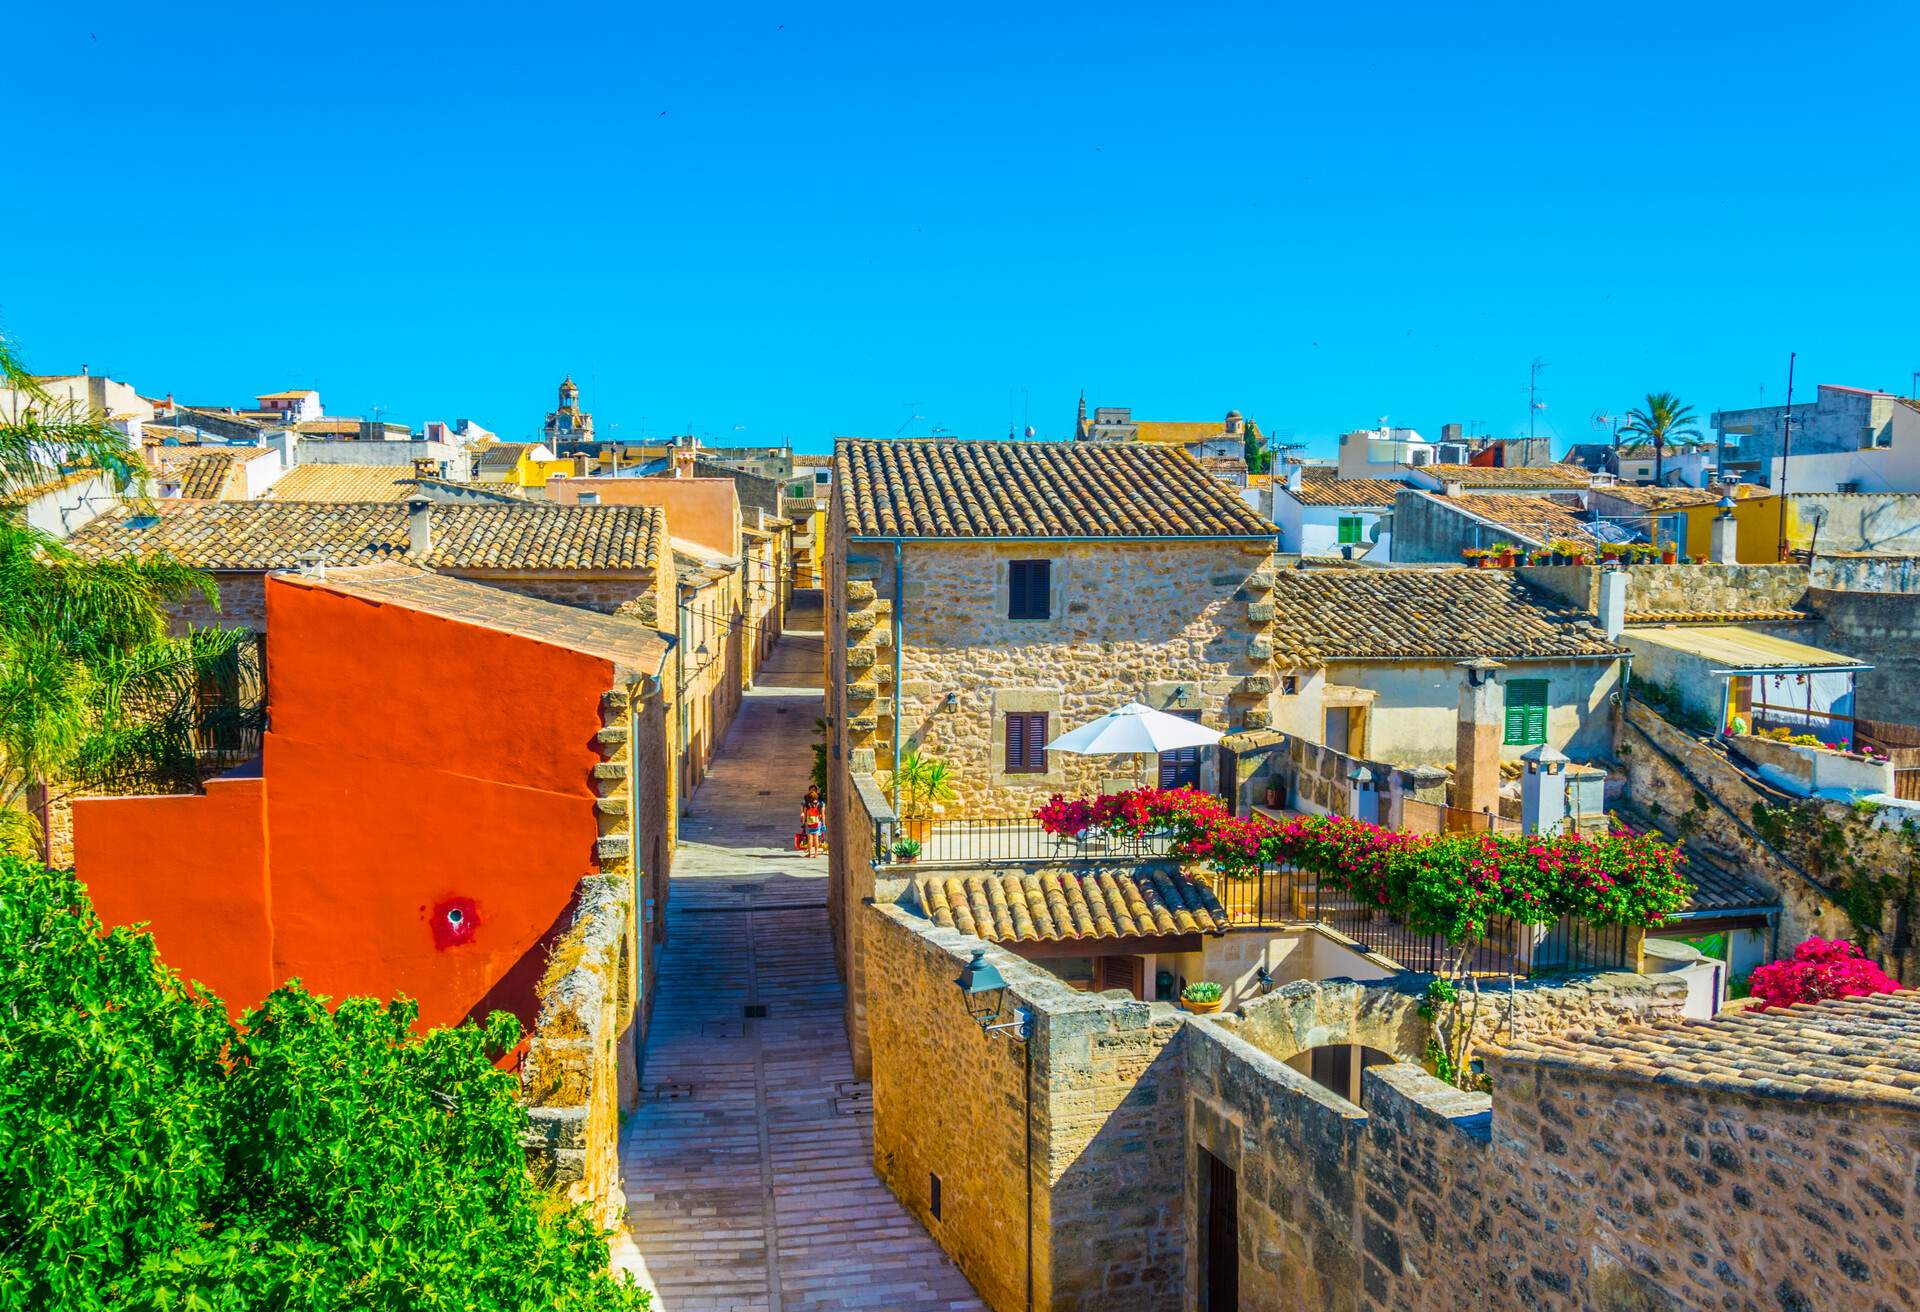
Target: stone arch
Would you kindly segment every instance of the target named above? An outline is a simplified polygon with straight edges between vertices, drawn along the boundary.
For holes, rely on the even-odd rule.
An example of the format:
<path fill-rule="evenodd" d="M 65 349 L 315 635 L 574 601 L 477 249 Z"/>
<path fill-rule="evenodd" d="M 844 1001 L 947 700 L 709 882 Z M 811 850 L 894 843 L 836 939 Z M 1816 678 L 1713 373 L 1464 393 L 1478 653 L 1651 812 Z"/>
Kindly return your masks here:
<path fill-rule="evenodd" d="M 1241 1037 L 1276 1059 L 1285 1061 L 1317 1048 L 1335 1044 L 1355 1044 L 1379 1050 L 1402 1062 L 1422 1063 L 1431 1026 L 1418 1014 L 1427 977 L 1416 978 L 1417 987 L 1404 987 L 1394 980 L 1359 981 L 1344 979 L 1292 982 L 1243 1005 L 1237 1031 Z"/>

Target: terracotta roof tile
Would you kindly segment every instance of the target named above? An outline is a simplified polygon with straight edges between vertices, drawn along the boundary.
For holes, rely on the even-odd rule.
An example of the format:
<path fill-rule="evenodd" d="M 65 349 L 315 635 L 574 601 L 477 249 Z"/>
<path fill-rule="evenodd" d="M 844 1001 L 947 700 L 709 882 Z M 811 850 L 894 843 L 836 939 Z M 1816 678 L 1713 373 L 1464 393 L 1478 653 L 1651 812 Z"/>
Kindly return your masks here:
<path fill-rule="evenodd" d="M 1586 489 L 1592 485 L 1592 474 L 1583 467 L 1568 465 L 1493 467 L 1453 464 L 1434 464 L 1419 467 L 1419 472 L 1444 482 L 1455 482 L 1466 486 L 1489 487 L 1521 487 Z"/>
<path fill-rule="evenodd" d="M 1625 1074 L 1671 1083 L 1706 1083 L 1726 1091 L 1815 1102 L 1872 1103 L 1920 1112 L 1920 993 L 1907 989 L 1897 993 L 1856 997 L 1763 1010 L 1748 1008 L 1706 1021 L 1621 1026 L 1601 1033 L 1579 1033 L 1512 1043 L 1497 1051 L 1504 1057 L 1556 1067 Z"/>
<path fill-rule="evenodd" d="M 1280 570 L 1274 588 L 1276 660 L 1306 667 L 1343 659 L 1545 659 L 1613 656 L 1624 650 L 1605 640 L 1586 613 L 1544 602 L 1506 571 L 1454 569 Z"/>
<path fill-rule="evenodd" d="M 265 492 L 265 498 L 278 501 L 317 502 L 397 502 L 406 500 L 414 490 L 414 472 L 411 465 L 385 466 L 308 463 L 287 471 Z"/>
<path fill-rule="evenodd" d="M 1075 873 L 974 873 L 920 876 L 912 884 L 921 911 L 936 924 L 994 942 L 1033 942 L 1226 933 L 1231 921 L 1211 891 L 1178 872 L 1127 867 Z"/>
<path fill-rule="evenodd" d="M 322 552 L 328 565 L 352 565 L 408 557 L 408 509 L 400 504 L 255 501 L 204 502 L 162 501 L 140 514 L 122 506 L 87 525 L 68 540 L 72 548 L 94 559 L 166 551 L 186 566 L 213 570 L 292 569 L 303 552 Z M 623 571 L 652 568 L 664 541 L 661 512 L 651 506 L 433 504 L 429 510 L 433 548 L 423 565 L 454 568 L 559 571 L 580 570 Z"/>
<path fill-rule="evenodd" d="M 1183 450 L 1138 443 L 909 440 L 880 441 L 844 439 L 837 445 L 835 481 L 851 535 L 862 537 L 999 538 L 1212 536 L 1269 537 L 1277 531 L 1233 490 L 1210 475 Z"/>
<path fill-rule="evenodd" d="M 605 658 L 647 674 L 655 673 L 668 646 L 663 637 L 645 625 L 580 608 L 540 600 L 489 585 L 443 575 L 404 564 L 390 562 L 329 570 L 320 579 L 292 573 L 280 576 L 288 582 L 442 616 Z"/>
<path fill-rule="evenodd" d="M 1721 497 L 1725 488 L 1658 487 L 1623 484 L 1594 489 L 1594 499 L 1608 498 L 1640 508 L 1666 510 L 1697 506 L 1714 505 Z"/>
<path fill-rule="evenodd" d="M 1547 497 L 1518 494 L 1479 494 L 1467 493 L 1451 496 L 1422 493 L 1437 504 L 1461 511 L 1507 531 L 1523 542 L 1544 545 L 1550 540 L 1564 538 L 1584 540 L 1594 537 L 1590 524 L 1578 517 L 1573 509 Z"/>
<path fill-rule="evenodd" d="M 1390 480 L 1322 478 L 1308 477 L 1303 475 L 1301 487 L 1280 489 L 1303 505 L 1349 508 L 1384 509 L 1391 508 L 1399 492 L 1405 489 L 1405 484 Z"/>

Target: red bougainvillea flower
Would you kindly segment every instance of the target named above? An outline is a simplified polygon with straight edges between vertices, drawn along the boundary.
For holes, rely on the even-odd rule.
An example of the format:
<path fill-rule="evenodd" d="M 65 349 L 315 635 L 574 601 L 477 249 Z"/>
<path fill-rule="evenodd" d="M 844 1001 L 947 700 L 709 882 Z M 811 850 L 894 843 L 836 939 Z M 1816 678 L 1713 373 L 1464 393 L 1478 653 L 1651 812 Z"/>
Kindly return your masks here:
<path fill-rule="evenodd" d="M 1791 959 L 1758 966 L 1751 978 L 1751 994 L 1760 1010 L 1828 999 L 1896 992 L 1901 986 L 1848 940 L 1812 937 L 1798 945 Z"/>

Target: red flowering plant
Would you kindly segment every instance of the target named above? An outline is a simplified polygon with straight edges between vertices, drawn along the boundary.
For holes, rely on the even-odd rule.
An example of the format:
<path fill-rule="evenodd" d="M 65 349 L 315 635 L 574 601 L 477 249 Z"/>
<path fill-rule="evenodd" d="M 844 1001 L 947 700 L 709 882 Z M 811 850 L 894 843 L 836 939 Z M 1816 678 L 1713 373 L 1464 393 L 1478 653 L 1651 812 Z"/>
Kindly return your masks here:
<path fill-rule="evenodd" d="M 1837 998 L 1897 992 L 1901 986 L 1848 940 L 1812 937 L 1798 945 L 1791 959 L 1761 965 L 1751 974 L 1750 989 L 1758 1010 Z"/>
<path fill-rule="evenodd" d="M 1048 833 L 1071 837 L 1090 831 L 1132 839 L 1154 834 L 1170 835 L 1178 853 L 1186 856 L 1189 845 L 1199 845 L 1193 856 L 1203 856 L 1211 833 L 1228 818 L 1224 802 L 1215 795 L 1184 787 L 1171 789 L 1143 788 L 1102 795 L 1091 799 L 1068 799 L 1056 794 L 1033 814 Z"/>

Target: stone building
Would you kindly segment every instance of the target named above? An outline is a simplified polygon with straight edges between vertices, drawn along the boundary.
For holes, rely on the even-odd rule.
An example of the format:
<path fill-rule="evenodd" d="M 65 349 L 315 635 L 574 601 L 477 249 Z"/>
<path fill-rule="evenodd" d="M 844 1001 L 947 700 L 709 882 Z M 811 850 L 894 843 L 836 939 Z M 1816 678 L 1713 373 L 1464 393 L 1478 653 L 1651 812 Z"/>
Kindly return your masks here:
<path fill-rule="evenodd" d="M 914 749 L 947 762 L 955 771 L 955 816 L 1025 816 L 1053 792 L 1096 787 L 1102 779 L 1131 774 L 1133 763 L 1046 752 L 1046 741 L 1130 701 L 1140 701 L 1224 730 L 1267 724 L 1270 714 L 1274 528 L 1181 450 L 1141 444 L 841 440 L 828 531 L 828 690 L 833 752 L 843 775 L 889 774 L 897 757 Z M 1213 762 L 1191 756 L 1160 761 L 1161 780 L 1210 786 Z"/>
<path fill-rule="evenodd" d="M 1910 1086 L 1920 1055 L 1920 995 L 1911 993 L 1704 1019 L 1689 972 L 1596 972 L 1501 988 L 1482 1045 L 1490 1091 L 1466 1092 L 1435 1079 L 1419 1064 L 1429 1027 L 1418 1011 L 1426 976 L 1332 978 L 1353 948 L 1318 926 L 1297 929 L 1265 992 L 1216 1017 L 1195 1017 L 1118 992 L 1083 992 L 1009 951 L 925 920 L 910 899 L 870 907 L 863 918 L 873 973 L 887 983 L 870 998 L 875 1169 L 995 1307 L 1173 1312 L 1240 1307 L 1461 1312 L 1471 1309 L 1911 1308 L 1913 1182 L 1920 1167 L 1920 1107 Z M 1024 1021 L 1025 1031 L 985 1032 L 954 982 L 977 950 L 1007 985 L 986 1003 L 994 1022 Z"/>
<path fill-rule="evenodd" d="M 295 568 L 304 556 L 316 556 L 330 567 L 398 560 L 548 600 L 610 613 L 630 605 L 652 605 L 654 615 L 672 613 L 674 576 L 665 514 L 649 506 L 598 507 L 533 504 L 437 504 L 422 496 L 405 504 L 256 501 L 214 502 L 161 501 L 145 508 L 117 507 L 73 535 L 72 548 L 94 559 L 165 551 L 180 563 L 209 572 L 220 587 L 220 608 L 215 611 L 196 600 L 179 608 L 183 621 L 265 628 L 264 583 L 268 571 Z"/>
<path fill-rule="evenodd" d="M 578 388 L 569 375 L 558 388 L 557 409 L 547 414 L 543 426 L 544 441 L 550 446 L 559 442 L 592 441 L 594 434 L 593 416 L 580 408 Z"/>

